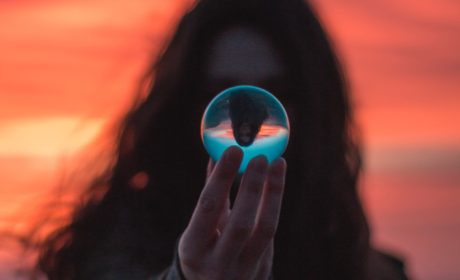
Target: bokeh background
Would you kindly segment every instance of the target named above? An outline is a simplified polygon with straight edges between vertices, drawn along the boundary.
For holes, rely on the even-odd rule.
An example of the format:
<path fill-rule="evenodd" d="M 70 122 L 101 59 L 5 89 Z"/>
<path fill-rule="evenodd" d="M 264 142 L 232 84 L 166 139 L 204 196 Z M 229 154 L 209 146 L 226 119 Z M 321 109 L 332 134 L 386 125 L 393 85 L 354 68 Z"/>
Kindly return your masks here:
<path fill-rule="evenodd" d="M 357 118 L 362 130 L 365 156 L 365 171 L 361 181 L 361 193 L 373 230 L 373 243 L 403 258 L 412 278 L 424 280 L 460 280 L 460 143 L 460 0 L 314 0 L 314 4 L 331 36 L 349 77 Z M 140 77 L 182 13 L 194 3 L 190 0 L 137 0 L 66 0 L 2 0 L 0 7 L 0 230 L 24 231 L 30 218 L 37 210 L 37 201 L 51 195 L 54 187 L 82 149 L 94 140 L 100 132 L 128 107 Z M 0 279 L 20 279 L 11 271 L 25 261 L 18 253 L 19 247 L 0 245 Z"/>

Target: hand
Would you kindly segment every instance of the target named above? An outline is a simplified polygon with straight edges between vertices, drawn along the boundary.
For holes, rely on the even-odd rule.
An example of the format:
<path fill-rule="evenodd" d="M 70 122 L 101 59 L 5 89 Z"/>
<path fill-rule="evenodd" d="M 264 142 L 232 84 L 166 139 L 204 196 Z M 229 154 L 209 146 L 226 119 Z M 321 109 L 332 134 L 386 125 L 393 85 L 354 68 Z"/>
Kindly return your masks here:
<path fill-rule="evenodd" d="M 284 159 L 277 159 L 269 166 L 265 157 L 258 157 L 251 160 L 243 177 L 232 209 L 229 209 L 229 192 L 233 182 L 238 173 L 238 169 L 242 158 L 242 150 L 236 147 L 230 147 L 216 164 L 211 172 L 203 189 L 192 217 L 179 242 L 179 259 L 182 270 L 187 280 L 212 279 L 268 279 L 271 271 L 273 256 L 273 241 L 277 226 L 284 187 L 286 168 L 286 163 Z"/>

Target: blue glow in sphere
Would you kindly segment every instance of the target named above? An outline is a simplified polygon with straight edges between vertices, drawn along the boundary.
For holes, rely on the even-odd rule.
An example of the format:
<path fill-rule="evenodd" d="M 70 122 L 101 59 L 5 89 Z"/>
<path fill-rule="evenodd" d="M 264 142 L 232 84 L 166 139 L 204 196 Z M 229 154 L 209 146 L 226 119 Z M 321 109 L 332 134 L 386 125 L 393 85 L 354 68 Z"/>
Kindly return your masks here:
<path fill-rule="evenodd" d="M 260 155 L 265 155 L 270 163 L 280 157 L 284 152 L 288 144 L 290 130 L 288 117 L 284 108 L 278 99 L 267 91 L 261 88 L 253 86 L 242 85 L 229 88 L 223 91 L 213 98 L 207 107 L 203 115 L 201 123 L 201 137 L 206 150 L 214 161 L 218 161 L 227 148 L 234 145 L 238 146 L 243 150 L 244 154 L 239 171 L 240 173 L 244 172 L 249 161 L 253 158 Z"/>

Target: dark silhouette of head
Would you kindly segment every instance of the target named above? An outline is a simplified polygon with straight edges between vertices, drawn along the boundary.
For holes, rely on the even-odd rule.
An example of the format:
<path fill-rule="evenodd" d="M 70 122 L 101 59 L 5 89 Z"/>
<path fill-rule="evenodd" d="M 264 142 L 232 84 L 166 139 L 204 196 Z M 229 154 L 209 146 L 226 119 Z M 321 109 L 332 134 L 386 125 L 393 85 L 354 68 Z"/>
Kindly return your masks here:
<path fill-rule="evenodd" d="M 200 120 L 205 107 L 215 94 L 233 83 L 216 84 L 209 82 L 208 68 L 211 48 L 222 33 L 236 27 L 252 30 L 270 42 L 285 68 L 282 79 L 259 85 L 273 93 L 286 106 L 291 122 L 290 142 L 285 155 L 288 165 L 285 195 L 276 238 L 273 271 L 275 279 L 365 279 L 369 246 L 368 226 L 356 191 L 357 180 L 361 166 L 360 155 L 348 97 L 341 70 L 328 38 L 310 6 L 299 0 L 202 0 L 182 18 L 173 36 L 147 76 L 155 78 L 145 98 L 141 98 L 127 115 L 120 129 L 119 143 L 114 165 L 106 174 L 107 179 L 89 186 L 88 196 L 99 194 L 102 187 L 106 192 L 101 200 L 89 199 L 78 208 L 71 223 L 51 236 L 43 246 L 39 267 L 52 279 L 78 278 L 82 266 L 98 252 L 108 255 L 122 254 L 127 260 L 148 271 L 161 270 L 171 262 L 175 241 L 187 224 L 204 183 L 208 157 L 200 140 Z M 149 180 L 144 188 L 132 188 L 130 182 L 139 171 L 148 174 Z M 113 236 L 116 231 L 117 246 L 106 245 Z M 250 120 L 258 127 L 259 121 Z"/>
<path fill-rule="evenodd" d="M 268 116 L 266 105 L 252 96 L 250 92 L 234 92 L 229 99 L 229 113 L 232 124 L 233 135 L 237 143 L 242 146 L 248 146 L 253 143 L 264 121 Z"/>

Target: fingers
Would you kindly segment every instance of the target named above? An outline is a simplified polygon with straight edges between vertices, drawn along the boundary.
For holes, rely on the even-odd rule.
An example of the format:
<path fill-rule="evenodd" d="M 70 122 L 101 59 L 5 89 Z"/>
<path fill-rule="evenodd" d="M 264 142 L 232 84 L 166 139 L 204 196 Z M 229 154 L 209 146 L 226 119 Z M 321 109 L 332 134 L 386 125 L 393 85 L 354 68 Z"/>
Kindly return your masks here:
<path fill-rule="evenodd" d="M 189 224 L 181 237 L 178 250 L 181 266 L 185 275 L 190 279 L 200 278 L 213 279 L 217 276 L 246 275 L 250 279 L 266 279 L 270 274 L 273 257 L 273 238 L 277 227 L 284 186 L 284 179 L 286 171 L 286 162 L 282 159 L 276 160 L 269 166 L 266 157 L 259 157 L 252 160 L 243 176 L 232 210 L 229 207 L 229 192 L 238 173 L 239 166 L 243 157 L 242 150 L 237 147 L 231 147 L 225 151 L 221 159 L 214 165 L 211 161 L 208 166 L 208 177 Z"/>
<path fill-rule="evenodd" d="M 208 245 L 216 233 L 216 229 L 225 207 L 229 191 L 233 181 L 238 172 L 239 166 L 241 162 L 243 154 L 240 148 L 234 146 L 227 149 L 224 153 L 222 157 L 217 163 L 213 171 L 209 177 L 203 189 L 189 224 L 183 236 L 185 243 L 192 247 L 187 249 L 193 251 L 198 251 Z"/>
<path fill-rule="evenodd" d="M 256 262 L 259 257 L 273 240 L 278 224 L 279 217 L 284 189 L 286 169 L 286 163 L 284 159 L 281 158 L 274 161 L 269 168 L 265 187 L 257 219 L 257 223 L 251 237 L 248 241 L 241 255 L 244 261 L 250 264 Z"/>
<path fill-rule="evenodd" d="M 211 157 L 208 161 L 206 176 L 206 183 L 212 173 L 213 169 L 214 170 L 216 163 Z"/>
<path fill-rule="evenodd" d="M 228 196 L 225 203 L 224 209 L 221 213 L 221 217 L 219 219 L 217 228 L 219 237 L 223 231 L 228 221 L 228 217 L 230 216 L 230 199 Z"/>
<path fill-rule="evenodd" d="M 268 163 L 265 156 L 261 156 L 253 159 L 249 164 L 246 171 L 243 176 L 229 219 L 221 238 L 218 243 L 216 250 L 218 255 L 224 259 L 231 259 L 237 256 L 247 240 L 250 236 L 255 225 L 255 220 L 259 203 L 260 201 L 268 168 Z"/>

